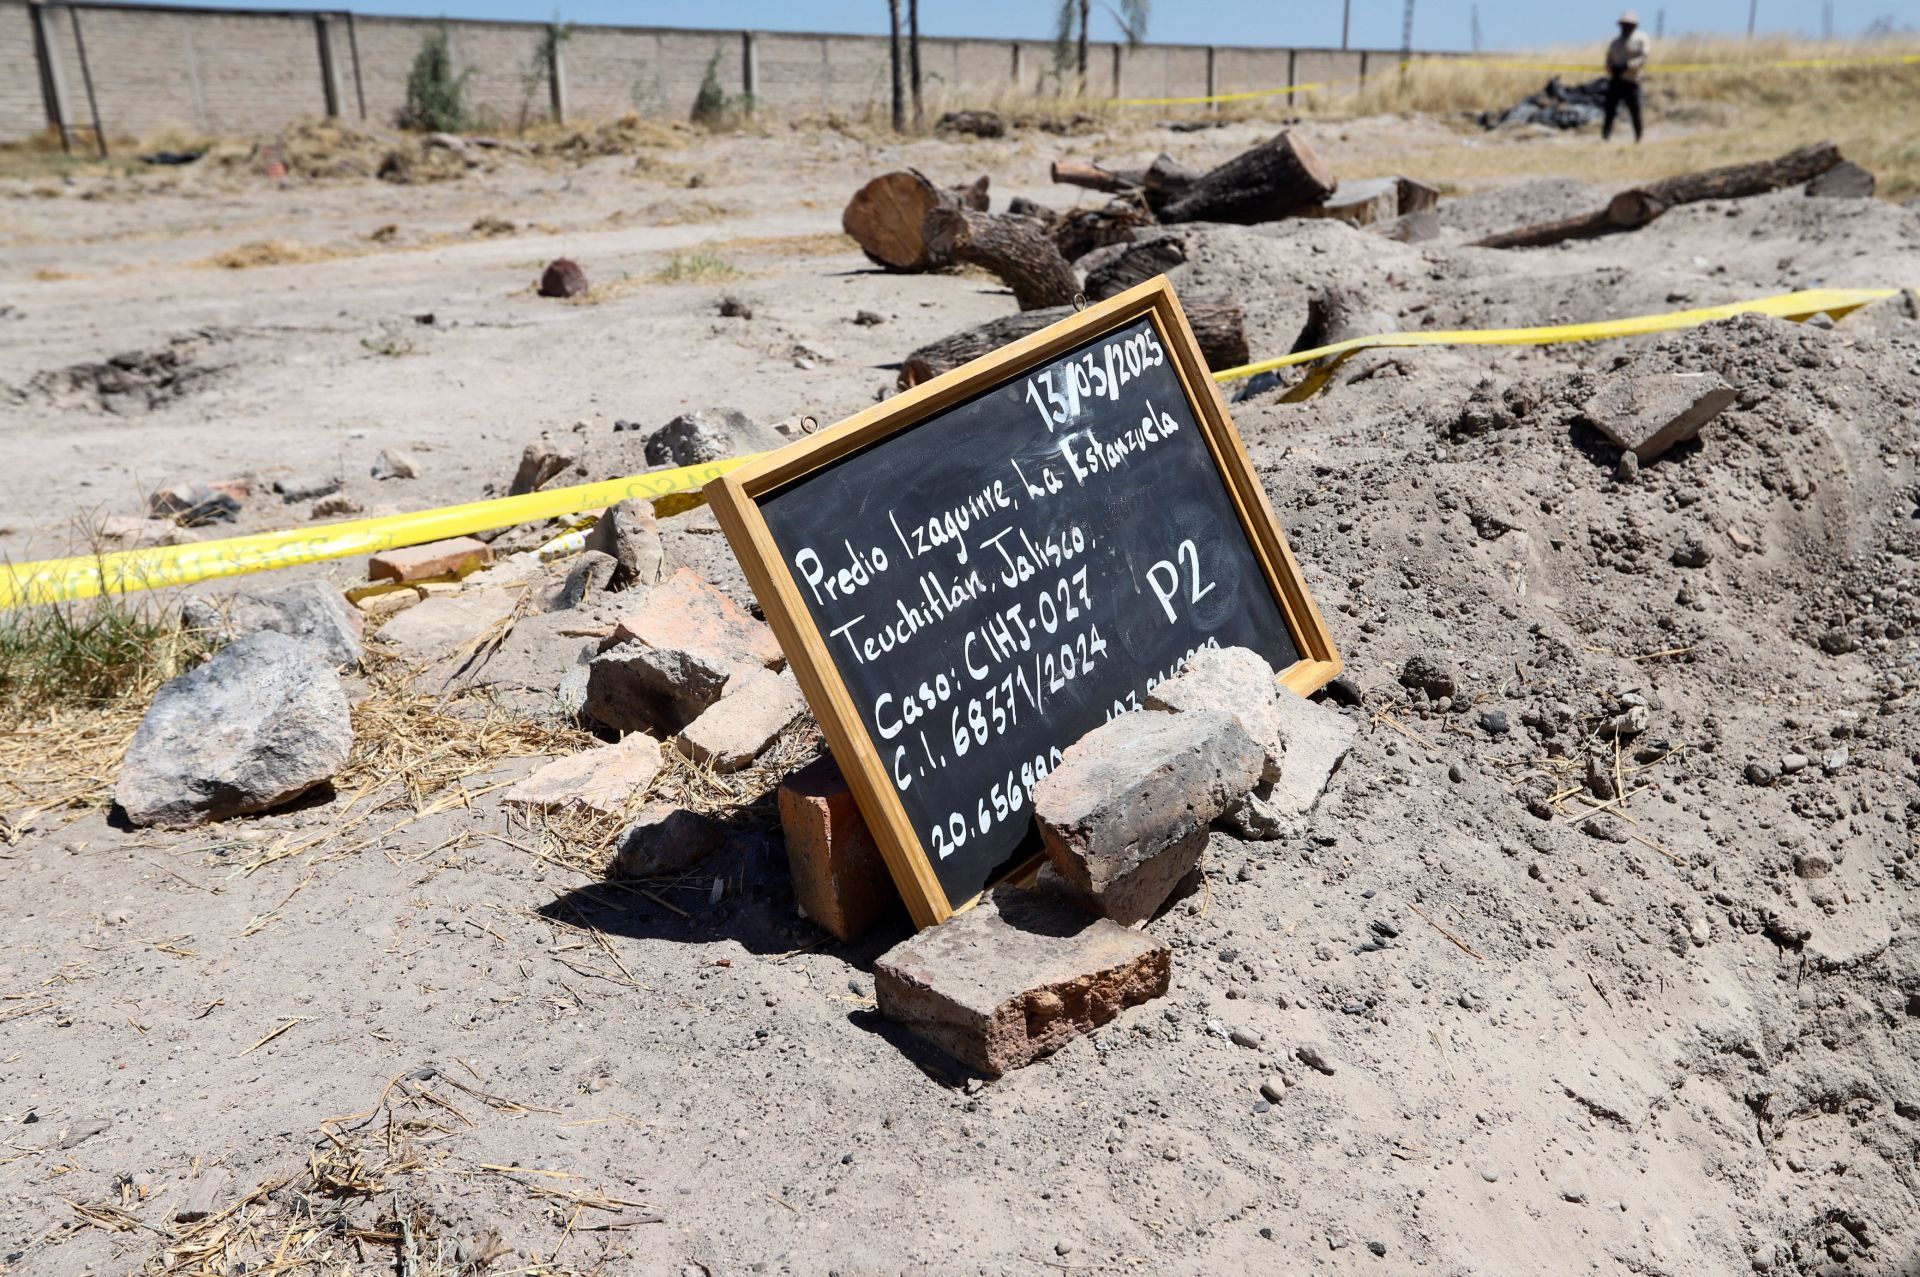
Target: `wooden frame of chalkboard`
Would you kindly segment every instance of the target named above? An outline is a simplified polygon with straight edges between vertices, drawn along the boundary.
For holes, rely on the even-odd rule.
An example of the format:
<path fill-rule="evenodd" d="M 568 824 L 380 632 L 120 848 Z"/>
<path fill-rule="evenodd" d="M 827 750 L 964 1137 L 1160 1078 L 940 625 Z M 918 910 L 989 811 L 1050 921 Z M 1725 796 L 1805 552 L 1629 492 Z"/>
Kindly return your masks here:
<path fill-rule="evenodd" d="M 817 623 L 762 504 L 795 493 L 833 466 L 875 450 L 892 437 L 1010 384 L 1066 354 L 1145 320 L 1158 337 L 1242 532 L 1299 659 L 1281 672 L 1281 683 L 1303 697 L 1333 680 L 1343 665 L 1170 284 L 1163 275 L 912 389 L 711 482 L 704 491 L 818 720 L 917 926 L 934 925 L 978 899 L 977 890 L 952 897 L 906 810 L 895 775 L 858 709 L 827 637 Z M 928 749 L 927 760 L 942 772 L 949 759 Z M 1019 871 L 1024 865 L 997 866 L 994 881 Z M 818 580 L 808 578 L 818 603 Z"/>

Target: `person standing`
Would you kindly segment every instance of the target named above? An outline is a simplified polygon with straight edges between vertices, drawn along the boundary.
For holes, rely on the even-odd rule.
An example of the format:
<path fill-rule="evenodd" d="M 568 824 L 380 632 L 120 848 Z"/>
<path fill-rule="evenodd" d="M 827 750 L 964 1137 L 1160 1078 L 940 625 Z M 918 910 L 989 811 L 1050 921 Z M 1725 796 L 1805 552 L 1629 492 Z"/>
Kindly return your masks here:
<path fill-rule="evenodd" d="M 1618 110 L 1624 103 L 1632 124 L 1636 143 L 1642 139 L 1643 127 L 1640 75 L 1650 57 L 1650 41 L 1640 29 L 1636 11 L 1628 10 L 1619 19 L 1619 34 L 1610 44 L 1606 55 L 1607 85 L 1604 102 L 1603 140 L 1610 140 Z"/>

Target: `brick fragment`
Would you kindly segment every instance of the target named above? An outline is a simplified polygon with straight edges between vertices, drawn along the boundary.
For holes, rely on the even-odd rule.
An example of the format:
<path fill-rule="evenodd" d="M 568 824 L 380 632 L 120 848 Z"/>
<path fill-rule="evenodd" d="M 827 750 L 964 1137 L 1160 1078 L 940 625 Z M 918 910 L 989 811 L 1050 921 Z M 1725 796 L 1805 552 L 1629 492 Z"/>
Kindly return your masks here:
<path fill-rule="evenodd" d="M 451 539 L 395 549 L 371 556 L 368 563 L 368 578 L 373 581 L 388 580 L 408 582 L 461 573 L 490 564 L 494 560 L 489 544 L 470 537 L 457 537 Z"/>
<path fill-rule="evenodd" d="M 1634 453 L 1641 463 L 1651 461 L 1676 444 L 1696 436 L 1703 425 L 1735 401 L 1736 393 L 1717 373 L 1622 374 L 1611 378 L 1582 408 L 1584 415 L 1615 444 Z"/>
<path fill-rule="evenodd" d="M 875 965 L 875 990 L 880 1012 L 985 1075 L 997 1075 L 1026 1064 L 1107 1023 L 1125 1009 L 1166 993 L 1170 978 L 1170 949 L 1164 941 L 1085 913 L 1051 892 L 1002 887 L 967 911 L 923 931 L 880 956 Z"/>
<path fill-rule="evenodd" d="M 1195 655 L 1178 675 L 1155 686 L 1146 699 L 1148 709 L 1176 713 L 1198 710 L 1218 710 L 1230 713 L 1265 752 L 1262 780 L 1270 784 L 1279 778 L 1287 744 L 1281 722 L 1280 696 L 1291 694 L 1278 684 L 1276 671 L 1255 651 L 1242 647 L 1206 650 Z"/>
<path fill-rule="evenodd" d="M 1244 797 L 1262 777 L 1266 755 L 1231 713 L 1205 709 L 1176 714 L 1144 712 L 1121 715 L 1084 736 L 1065 751 L 1062 763 L 1034 789 L 1034 812 L 1050 862 L 1076 895 L 1089 899 L 1107 917 L 1125 925 L 1151 918 L 1198 862 L 1206 846 L 1209 824 Z"/>
<path fill-rule="evenodd" d="M 722 697 L 696 718 L 675 739 L 675 746 L 687 757 L 724 774 L 746 767 L 807 711 L 806 701 L 791 671 L 759 671 L 730 681 Z"/>
<path fill-rule="evenodd" d="M 898 907 L 898 897 L 882 855 L 834 758 L 826 754 L 784 780 L 777 795 L 796 904 L 800 914 L 847 943 L 860 939 L 887 912 Z"/>
<path fill-rule="evenodd" d="M 545 809 L 581 808 L 600 813 L 618 813 L 656 778 L 662 766 L 660 742 L 646 735 L 633 734 L 614 744 L 594 748 L 547 763 L 507 789 L 502 797 L 505 802 Z"/>

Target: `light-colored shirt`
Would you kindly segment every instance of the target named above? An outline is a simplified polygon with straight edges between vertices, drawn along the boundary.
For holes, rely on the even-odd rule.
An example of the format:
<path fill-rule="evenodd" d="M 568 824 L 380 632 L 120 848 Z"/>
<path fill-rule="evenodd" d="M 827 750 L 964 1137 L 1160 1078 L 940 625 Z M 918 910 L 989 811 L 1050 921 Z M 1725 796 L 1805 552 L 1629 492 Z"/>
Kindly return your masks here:
<path fill-rule="evenodd" d="M 1629 81 L 1637 81 L 1650 56 L 1650 41 L 1643 31 L 1637 29 L 1630 34 L 1623 34 L 1612 41 L 1606 54 L 1606 67 L 1610 75 Z"/>

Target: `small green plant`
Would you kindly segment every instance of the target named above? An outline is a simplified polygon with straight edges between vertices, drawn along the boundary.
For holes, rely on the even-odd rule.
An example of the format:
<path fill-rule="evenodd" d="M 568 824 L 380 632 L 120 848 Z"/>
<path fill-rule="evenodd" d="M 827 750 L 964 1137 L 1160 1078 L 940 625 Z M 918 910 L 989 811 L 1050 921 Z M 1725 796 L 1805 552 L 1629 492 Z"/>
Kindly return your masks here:
<path fill-rule="evenodd" d="M 659 283 L 706 283 L 723 281 L 738 278 L 742 272 L 727 260 L 711 252 L 702 251 L 689 254 L 674 254 L 669 261 L 654 273 L 653 280 Z"/>
<path fill-rule="evenodd" d="M 177 619 L 154 607 L 130 605 L 123 595 L 110 595 L 89 603 L 64 603 L 0 612 L 0 731 L 43 721 L 57 710 L 105 707 L 149 696 L 159 685 L 202 659 L 212 649 L 207 637 L 183 630 Z"/>
<path fill-rule="evenodd" d="M 729 96 L 720 82 L 718 69 L 722 54 L 717 48 L 706 67 L 691 113 L 692 122 L 706 128 L 725 128 L 734 126 L 744 117 L 753 115 L 756 103 L 750 94 Z"/>
<path fill-rule="evenodd" d="M 383 333 L 374 337 L 363 337 L 360 343 L 362 347 L 372 354 L 392 358 L 402 357 L 414 353 L 416 347 L 412 341 L 391 333 Z"/>
<path fill-rule="evenodd" d="M 536 45 L 522 74 L 523 99 L 520 105 L 517 131 L 524 133 L 532 117 L 534 100 L 542 88 L 551 88 L 551 70 L 561 45 L 572 37 L 573 31 L 571 24 L 561 22 L 556 12 L 554 21 L 546 27 Z"/>
<path fill-rule="evenodd" d="M 447 27 L 443 24 L 425 36 L 409 72 L 406 102 L 400 121 L 403 127 L 436 132 L 459 132 L 467 127 L 470 117 L 465 98 L 465 86 L 472 69 L 454 73 Z"/>

